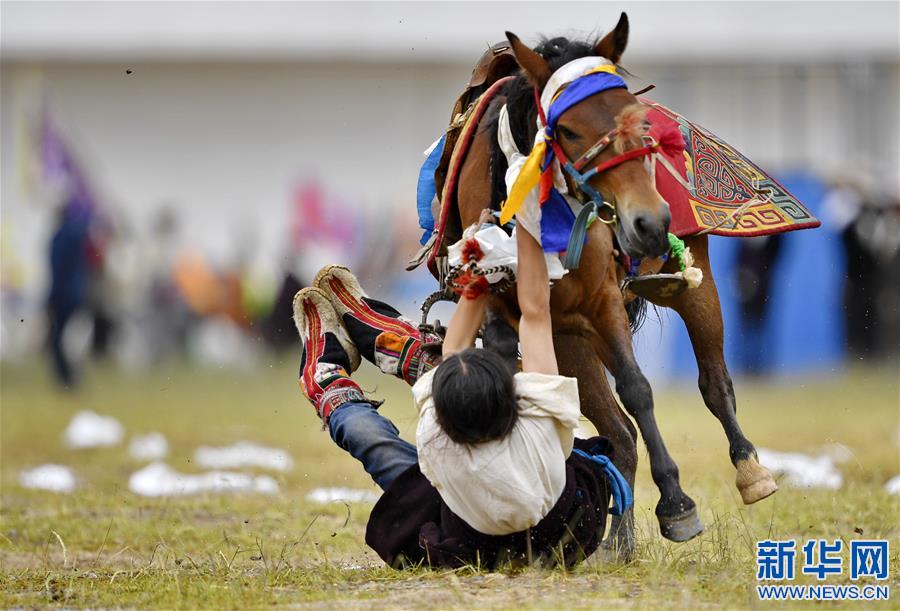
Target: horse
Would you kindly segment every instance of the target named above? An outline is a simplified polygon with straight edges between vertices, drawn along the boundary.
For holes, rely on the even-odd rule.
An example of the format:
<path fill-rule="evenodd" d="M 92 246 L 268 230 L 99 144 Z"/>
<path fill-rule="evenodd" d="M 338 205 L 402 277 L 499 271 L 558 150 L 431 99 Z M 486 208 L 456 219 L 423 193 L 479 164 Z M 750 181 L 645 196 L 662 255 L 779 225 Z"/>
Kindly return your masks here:
<path fill-rule="evenodd" d="M 590 178 L 587 190 L 567 176 L 568 189 L 584 204 L 589 203 L 585 191 L 594 190 L 614 213 L 613 220 L 590 225 L 579 266 L 553 285 L 550 302 L 554 340 L 561 374 L 577 378 L 582 412 L 615 447 L 614 462 L 633 487 L 637 461 L 635 421 L 648 450 L 652 477 L 661 495 L 655 510 L 662 536 L 674 541 L 687 541 L 704 530 L 694 501 L 681 488 L 678 467 L 666 448 L 655 418 L 652 389 L 634 357 L 631 324 L 642 302 L 619 288 L 625 274 L 621 254 L 642 259 L 639 274 L 677 271 L 675 260 L 665 261 L 670 213 L 641 158 L 623 162 Z M 455 201 L 449 201 L 447 232 L 439 242 L 450 244 L 461 238 L 461 230 L 477 221 L 487 201 L 497 211 L 507 195 L 504 180 L 507 162 L 496 141 L 501 106 L 507 105 L 510 128 L 517 147 L 527 155 L 537 131 L 537 98 L 554 71 L 574 59 L 595 55 L 618 65 L 628 42 L 629 23 L 624 12 L 614 29 L 595 43 L 557 38 L 545 40 L 533 50 L 508 31 L 507 38 L 517 66 L 486 106 L 460 167 Z M 729 443 L 729 454 L 736 471 L 736 485 L 745 504 L 755 503 L 778 490 L 770 472 L 759 463 L 754 445 L 745 437 L 737 421 L 734 388 L 723 356 L 723 323 L 719 300 L 709 260 L 706 235 L 685 238 L 704 277 L 702 285 L 674 296 L 653 298 L 653 304 L 675 310 L 686 325 L 699 369 L 699 390 L 708 409 L 720 420 Z M 629 90 L 616 87 L 589 97 L 567 110 L 558 121 L 558 144 L 568 159 L 578 159 L 612 131 L 640 103 Z M 629 512 L 613 519 L 602 549 L 609 559 L 628 560 L 634 554 L 633 515 Z M 513 289 L 491 296 L 489 325 L 507 325 L 514 334 L 520 312 Z M 621 132 L 615 145 L 604 148 L 590 163 L 599 163 L 637 145 Z M 623 412 L 609 386 L 604 369 L 612 375 Z M 502 328 L 485 335 L 504 336 Z"/>

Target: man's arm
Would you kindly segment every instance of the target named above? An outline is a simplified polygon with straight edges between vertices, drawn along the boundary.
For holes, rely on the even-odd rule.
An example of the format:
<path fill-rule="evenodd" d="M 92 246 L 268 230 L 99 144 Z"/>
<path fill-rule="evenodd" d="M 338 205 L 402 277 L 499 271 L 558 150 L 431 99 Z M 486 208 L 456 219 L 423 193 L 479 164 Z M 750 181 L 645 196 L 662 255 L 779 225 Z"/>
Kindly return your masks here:
<path fill-rule="evenodd" d="M 451 318 L 442 347 L 443 358 L 464 350 L 473 345 L 484 316 L 487 295 L 483 294 L 472 300 L 462 296 Z"/>
<path fill-rule="evenodd" d="M 524 372 L 531 372 L 558 375 L 558 367 L 553 344 L 549 299 L 550 295 L 549 277 L 543 251 L 537 241 L 526 231 L 520 227 L 516 230 L 518 267 L 517 290 L 518 300 L 521 313 L 519 328 L 519 338 L 522 354 L 522 368 Z"/>

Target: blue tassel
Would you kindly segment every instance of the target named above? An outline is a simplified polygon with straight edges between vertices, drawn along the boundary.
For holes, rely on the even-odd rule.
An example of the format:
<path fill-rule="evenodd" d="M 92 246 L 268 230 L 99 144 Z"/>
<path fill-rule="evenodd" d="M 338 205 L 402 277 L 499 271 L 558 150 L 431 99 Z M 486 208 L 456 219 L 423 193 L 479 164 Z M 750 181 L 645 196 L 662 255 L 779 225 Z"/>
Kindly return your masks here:
<path fill-rule="evenodd" d="M 573 449 L 573 452 L 583 457 L 588 459 L 601 466 L 606 476 L 609 483 L 612 499 L 612 506 L 608 512 L 613 515 L 620 515 L 633 505 L 633 494 L 629 484 L 607 456 L 600 454 L 593 455 L 578 449 Z"/>
<path fill-rule="evenodd" d="M 446 135 L 443 135 L 425 160 L 419 172 L 417 188 L 417 208 L 420 227 L 425 231 L 419 243 L 424 245 L 428 240 L 434 230 L 435 223 L 432 212 L 431 206 L 436 194 L 436 188 L 434 174 L 442 155 L 445 143 Z"/>

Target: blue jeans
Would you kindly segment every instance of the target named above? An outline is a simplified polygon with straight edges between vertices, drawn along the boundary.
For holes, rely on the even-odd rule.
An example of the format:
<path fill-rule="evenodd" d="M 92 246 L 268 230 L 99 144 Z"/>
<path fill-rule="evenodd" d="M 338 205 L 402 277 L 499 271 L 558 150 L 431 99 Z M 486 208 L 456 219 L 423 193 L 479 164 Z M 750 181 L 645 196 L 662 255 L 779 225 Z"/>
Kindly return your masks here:
<path fill-rule="evenodd" d="M 329 431 L 334 442 L 362 463 L 365 470 L 382 489 L 386 490 L 401 473 L 418 462 L 416 447 L 400 437 L 397 429 L 391 421 L 382 415 L 368 402 L 346 402 L 333 411 L 329 417 Z"/>

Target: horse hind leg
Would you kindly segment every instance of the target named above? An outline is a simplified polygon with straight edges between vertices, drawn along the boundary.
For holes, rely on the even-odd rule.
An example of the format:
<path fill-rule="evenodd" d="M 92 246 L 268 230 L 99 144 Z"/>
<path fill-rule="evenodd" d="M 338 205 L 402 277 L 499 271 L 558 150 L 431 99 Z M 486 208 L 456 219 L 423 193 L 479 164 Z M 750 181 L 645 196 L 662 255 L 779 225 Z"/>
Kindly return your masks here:
<path fill-rule="evenodd" d="M 637 464 L 637 453 L 636 448 L 637 430 L 618 405 L 607 383 L 604 366 L 589 340 L 579 334 L 554 333 L 554 342 L 560 373 L 577 379 L 582 412 L 597 429 L 599 434 L 610 441 L 614 449 L 613 462 L 633 489 Z M 620 516 L 611 516 L 609 530 L 599 550 L 604 561 L 628 562 L 633 558 L 635 548 L 633 508 L 629 509 Z"/>
<path fill-rule="evenodd" d="M 759 463 L 755 447 L 743 434 L 736 417 L 736 403 L 733 384 L 724 359 L 724 335 L 722 315 L 716 287 L 710 268 L 706 236 L 685 239 L 695 258 L 695 265 L 703 271 L 703 281 L 699 287 L 686 290 L 671 300 L 657 302 L 677 311 L 684 322 L 692 344 L 699 370 L 698 385 L 707 408 L 719 419 L 727 436 L 731 461 L 736 469 L 736 485 L 745 504 L 752 504 L 769 496 L 777 491 L 778 487 L 769 471 Z"/>

